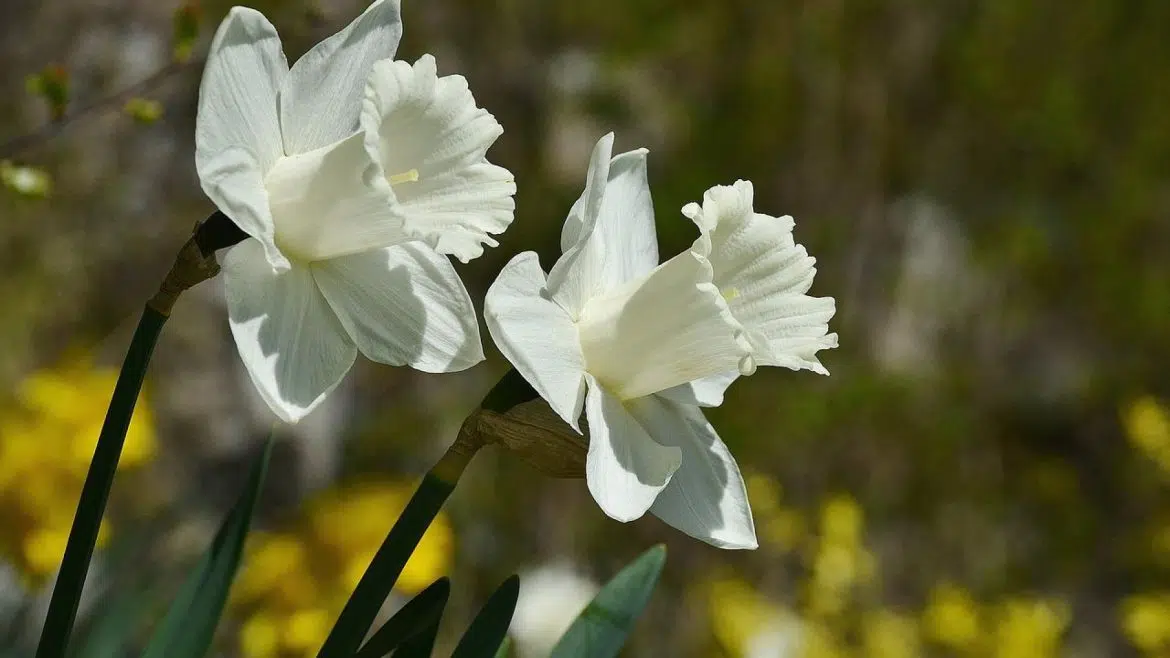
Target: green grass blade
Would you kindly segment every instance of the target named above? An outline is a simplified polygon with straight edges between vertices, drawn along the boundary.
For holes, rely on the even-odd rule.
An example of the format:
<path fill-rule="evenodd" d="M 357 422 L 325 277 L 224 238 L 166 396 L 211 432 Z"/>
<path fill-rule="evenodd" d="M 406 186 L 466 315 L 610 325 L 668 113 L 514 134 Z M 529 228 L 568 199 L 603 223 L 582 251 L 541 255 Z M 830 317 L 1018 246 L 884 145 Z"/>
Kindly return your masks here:
<path fill-rule="evenodd" d="M 211 545 L 195 570 L 183 585 L 149 642 L 141 658 L 202 658 L 209 649 L 241 557 L 255 507 L 267 469 L 273 442 L 270 436 L 255 463 L 240 497 L 220 527 Z"/>
<path fill-rule="evenodd" d="M 513 575 L 504 581 L 491 596 L 474 619 L 452 654 L 452 658 L 494 658 L 505 637 L 517 604 L 519 592 L 519 576 Z"/>
<path fill-rule="evenodd" d="M 82 490 L 59 572 L 51 597 L 35 658 L 61 658 L 65 655 L 76 618 L 80 598 L 127 431 L 153 349 L 167 317 L 148 306 L 144 311 L 133 336 L 111 399 Z"/>
<path fill-rule="evenodd" d="M 665 563 L 666 551 L 664 546 L 658 545 L 647 551 L 627 566 L 605 585 L 565 633 L 551 652 L 550 658 L 612 658 L 618 654 L 634 624 L 647 604 Z"/>
<path fill-rule="evenodd" d="M 388 620 L 378 630 L 362 647 L 354 658 L 383 658 L 416 634 L 437 623 L 450 594 L 450 580 L 443 576 L 413 598 Z"/>
<path fill-rule="evenodd" d="M 318 654 L 318 658 L 352 658 L 356 652 L 405 565 L 425 532 L 454 488 L 454 484 L 441 479 L 432 472 L 428 472 L 367 568 Z M 399 653 L 406 649 L 405 644 Z"/>

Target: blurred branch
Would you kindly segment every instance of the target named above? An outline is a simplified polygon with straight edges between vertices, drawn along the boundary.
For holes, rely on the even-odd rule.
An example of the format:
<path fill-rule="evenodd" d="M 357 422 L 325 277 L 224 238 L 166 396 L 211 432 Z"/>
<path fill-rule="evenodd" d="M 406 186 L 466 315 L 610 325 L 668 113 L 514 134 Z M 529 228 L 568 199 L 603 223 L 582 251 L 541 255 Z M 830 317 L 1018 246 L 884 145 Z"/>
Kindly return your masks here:
<path fill-rule="evenodd" d="M 65 114 L 60 118 L 30 132 L 18 135 L 0 143 L 0 159 L 16 155 L 41 142 L 55 137 L 73 122 L 88 115 L 115 107 L 120 108 L 130 99 L 140 95 L 156 87 L 174 75 L 189 68 L 202 66 L 204 60 L 173 61 L 146 78 L 128 87 L 99 99 Z"/>

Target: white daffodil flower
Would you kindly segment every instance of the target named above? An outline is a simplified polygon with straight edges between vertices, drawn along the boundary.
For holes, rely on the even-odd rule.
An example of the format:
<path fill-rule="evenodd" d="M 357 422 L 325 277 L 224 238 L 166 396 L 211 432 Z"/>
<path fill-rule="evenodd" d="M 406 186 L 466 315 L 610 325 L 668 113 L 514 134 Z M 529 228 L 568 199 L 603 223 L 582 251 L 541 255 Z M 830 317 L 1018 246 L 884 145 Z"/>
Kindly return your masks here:
<path fill-rule="evenodd" d="M 508 632 L 515 641 L 518 652 L 524 658 L 548 657 L 560 639 L 601 588 L 591 579 L 583 575 L 568 561 L 558 561 L 523 571 L 520 575 L 520 587 L 518 599 Z"/>
<path fill-rule="evenodd" d="M 385 173 L 382 157 L 369 151 L 359 120 L 374 62 L 393 56 L 401 34 L 398 0 L 377 0 L 346 28 L 320 43 L 289 68 L 276 31 L 262 14 L 235 6 L 218 29 L 211 46 L 200 91 L 196 131 L 196 165 L 204 191 L 220 209 L 251 237 L 226 254 L 223 264 L 230 325 L 249 375 L 266 402 L 283 421 L 296 422 L 320 403 L 350 369 L 358 351 L 375 361 L 433 372 L 461 371 L 483 359 L 474 311 L 469 296 L 449 261 L 422 240 L 432 235 L 410 230 L 404 199 L 417 197 L 397 189 L 426 185 L 432 198 L 473 197 L 478 188 L 460 176 L 465 168 L 430 166 L 442 159 L 474 161 L 499 132 L 499 126 L 464 93 L 452 94 L 442 117 L 401 118 L 395 125 L 406 141 L 387 143 L 396 150 L 391 164 L 411 167 L 407 172 Z M 483 196 L 493 199 L 489 229 L 500 230 L 509 217 L 512 188 L 496 181 Z M 453 141 L 440 127 L 466 138 Z M 466 242 L 462 229 L 450 240 Z"/>
<path fill-rule="evenodd" d="M 565 421 L 575 428 L 584 408 L 590 436 L 586 473 L 589 489 L 605 513 L 622 522 L 638 518 L 648 511 L 687 534 L 724 548 L 755 548 L 757 543 L 744 483 L 734 458 L 700 409 L 721 404 L 725 388 L 740 374 L 750 374 L 757 364 L 813 367 L 815 347 L 835 345 L 835 337 L 824 337 L 833 302 L 803 297 L 813 273 L 811 259 L 791 241 L 791 221 L 774 220 L 783 230 L 758 224 L 773 219 L 752 213 L 749 186 L 745 218 L 742 205 L 726 205 L 721 191 L 711 190 L 711 203 L 701 209 L 687 208 L 704 231 L 693 248 L 660 265 L 643 149 L 611 157 L 612 135 L 605 136 L 594 151 L 584 192 L 571 210 L 562 233 L 562 255 L 546 278 L 534 252 L 519 254 L 503 270 L 486 295 L 485 316 L 491 334 L 505 356 Z"/>

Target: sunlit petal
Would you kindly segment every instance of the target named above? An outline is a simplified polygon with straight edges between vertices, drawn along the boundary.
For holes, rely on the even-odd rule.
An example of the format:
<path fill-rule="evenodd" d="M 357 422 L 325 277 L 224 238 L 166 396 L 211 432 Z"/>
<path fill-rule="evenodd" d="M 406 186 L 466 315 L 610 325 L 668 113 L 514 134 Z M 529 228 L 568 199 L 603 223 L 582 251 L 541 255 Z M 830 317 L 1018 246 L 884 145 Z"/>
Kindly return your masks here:
<path fill-rule="evenodd" d="M 449 260 L 422 244 L 415 242 L 319 262 L 312 266 L 313 276 L 330 305 L 361 352 L 372 360 L 393 365 L 407 365 L 426 372 L 451 372 L 465 369 L 481 361 L 483 357 L 475 311 L 468 294 Z"/>
<path fill-rule="evenodd" d="M 402 33 L 399 0 L 375 0 L 364 12 L 342 30 L 318 44 L 295 63 L 281 91 L 280 108 L 285 152 L 290 155 L 302 153 L 329 145 L 357 131 L 365 85 L 374 61 L 394 56 Z"/>
<path fill-rule="evenodd" d="M 675 446 L 681 450 L 681 465 L 667 486 L 657 497 L 650 511 L 667 523 L 692 536 L 722 548 L 756 548 L 757 544 L 752 516 L 743 479 L 732 455 L 698 407 L 680 404 L 656 395 L 629 402 L 630 412 L 656 441 L 664 445 Z"/>
<path fill-rule="evenodd" d="M 566 312 L 545 294 L 545 275 L 534 252 L 524 252 L 513 258 L 503 269 L 487 293 L 484 313 L 485 321 L 494 340 L 505 356 L 562 419 L 577 430 L 585 395 L 584 364 L 576 328 Z"/>
<path fill-rule="evenodd" d="M 262 248 L 255 240 L 246 240 L 230 250 L 224 257 L 223 269 L 230 326 L 243 361 L 255 386 L 276 415 L 287 422 L 296 422 L 317 406 L 341 381 L 355 359 L 356 349 L 305 268 L 295 267 L 283 273 L 276 273 L 263 257 Z"/>
<path fill-rule="evenodd" d="M 741 374 L 737 371 L 729 371 L 706 377 L 662 391 L 658 396 L 686 405 L 691 405 L 703 407 L 718 407 L 723 403 L 725 391 Z"/>
<path fill-rule="evenodd" d="M 680 466 L 681 450 L 677 447 L 659 445 L 630 413 L 619 398 L 606 391 L 593 377 L 587 375 L 586 414 L 589 425 L 590 438 L 586 469 L 588 487 L 594 498 L 605 513 L 614 519 L 625 522 L 639 518 L 646 512 Z"/>
<path fill-rule="evenodd" d="M 710 266 L 700 257 L 691 252 L 685 252 L 663 264 L 642 280 L 632 282 L 605 295 L 592 298 L 582 311 L 578 329 L 588 371 L 619 398 L 632 399 L 655 393 L 699 379 L 733 370 L 751 373 L 750 347 L 719 293 L 712 283 Z"/>

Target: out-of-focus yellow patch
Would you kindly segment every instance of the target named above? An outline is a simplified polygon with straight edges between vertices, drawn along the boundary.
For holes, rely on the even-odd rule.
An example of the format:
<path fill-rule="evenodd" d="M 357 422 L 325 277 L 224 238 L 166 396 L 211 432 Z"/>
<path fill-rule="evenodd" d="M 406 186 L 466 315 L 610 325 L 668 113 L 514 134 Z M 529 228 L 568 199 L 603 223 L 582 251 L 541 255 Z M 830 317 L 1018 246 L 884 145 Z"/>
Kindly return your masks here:
<path fill-rule="evenodd" d="M 972 648 L 979 640 L 981 629 L 978 604 L 966 590 L 951 583 L 940 583 L 933 588 L 922 616 L 922 627 L 924 636 L 930 640 L 957 651 Z"/>
<path fill-rule="evenodd" d="M 1129 596 L 1122 604 L 1120 611 L 1121 628 L 1131 643 L 1136 647 L 1146 653 L 1164 652 L 1170 648 L 1170 591 Z"/>
<path fill-rule="evenodd" d="M 915 658 L 921 654 L 918 624 L 915 618 L 890 610 L 878 609 L 866 612 L 862 619 L 862 644 L 866 658 Z"/>
<path fill-rule="evenodd" d="M 0 553 L 20 570 L 28 584 L 38 585 L 54 572 L 61 561 L 78 500 L 117 377 L 116 369 L 96 367 L 86 355 L 72 357 L 61 365 L 30 374 L 17 387 L 14 404 L 0 409 L 0 522 L 7 531 L 0 539 Z M 153 415 L 145 399 L 139 401 L 128 431 L 118 470 L 132 469 L 147 464 L 154 458 L 157 449 Z M 105 546 L 112 532 L 105 521 L 99 531 L 98 546 Z"/>
<path fill-rule="evenodd" d="M 1153 397 L 1148 395 L 1140 397 L 1129 404 L 1122 412 L 1122 421 L 1127 437 L 1134 446 L 1157 464 L 1164 473 L 1170 476 L 1170 412 Z"/>
<path fill-rule="evenodd" d="M 1070 620 L 1070 612 L 1065 602 L 1033 598 L 1011 598 L 1000 603 L 993 615 L 994 622 L 993 651 L 984 654 L 998 658 L 1043 658 L 1059 656 L 1062 638 Z"/>
<path fill-rule="evenodd" d="M 255 533 L 250 539 L 240 575 L 232 588 L 231 603 L 246 619 L 239 638 L 240 653 L 249 658 L 313 657 L 388 531 L 409 500 L 414 488 L 411 483 L 378 481 L 359 483 L 326 491 L 306 504 L 303 516 L 296 523 L 279 532 Z M 448 571 L 454 551 L 454 534 L 446 515 L 441 513 L 423 536 L 395 586 L 403 594 L 415 594 Z"/>

